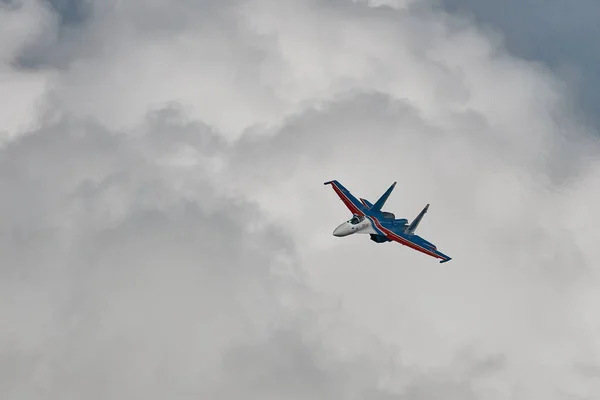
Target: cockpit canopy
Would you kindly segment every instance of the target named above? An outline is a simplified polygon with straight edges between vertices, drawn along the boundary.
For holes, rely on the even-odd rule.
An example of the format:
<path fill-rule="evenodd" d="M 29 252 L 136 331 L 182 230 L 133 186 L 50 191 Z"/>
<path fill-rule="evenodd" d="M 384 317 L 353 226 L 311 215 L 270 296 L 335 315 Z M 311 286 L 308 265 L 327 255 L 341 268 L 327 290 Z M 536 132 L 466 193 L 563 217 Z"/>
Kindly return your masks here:
<path fill-rule="evenodd" d="M 366 218 L 363 216 L 357 215 L 355 214 L 348 222 L 353 225 L 355 225 L 363 221 Z"/>

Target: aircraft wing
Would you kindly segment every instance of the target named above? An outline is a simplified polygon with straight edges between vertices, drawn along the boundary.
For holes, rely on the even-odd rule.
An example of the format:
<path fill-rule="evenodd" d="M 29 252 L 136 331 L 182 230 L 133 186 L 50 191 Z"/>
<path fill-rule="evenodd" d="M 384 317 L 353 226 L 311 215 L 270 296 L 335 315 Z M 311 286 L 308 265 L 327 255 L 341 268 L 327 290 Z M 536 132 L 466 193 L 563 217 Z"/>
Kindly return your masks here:
<path fill-rule="evenodd" d="M 324 183 L 324 185 L 330 185 L 342 201 L 346 206 L 353 214 L 364 215 L 366 214 L 367 209 L 363 203 L 362 203 L 356 198 L 341 184 L 337 180 L 333 180 Z"/>
<path fill-rule="evenodd" d="M 373 206 L 374 205 L 367 200 L 363 198 L 360 198 L 360 200 L 367 209 L 371 209 Z"/>
<path fill-rule="evenodd" d="M 387 235 L 389 239 L 395 241 L 432 257 L 441 259 L 440 263 L 444 263 L 450 261 L 451 257 L 448 256 L 437 250 L 436 246 L 417 235 L 391 234 L 393 235 Z"/>
<path fill-rule="evenodd" d="M 382 224 L 376 218 L 372 218 L 377 228 L 384 233 L 387 238 L 394 241 L 430 256 L 436 258 L 441 259 L 440 263 L 444 263 L 450 261 L 452 258 L 437 250 L 438 247 L 417 235 L 411 234 L 407 234 L 400 232 L 395 232 Z"/>

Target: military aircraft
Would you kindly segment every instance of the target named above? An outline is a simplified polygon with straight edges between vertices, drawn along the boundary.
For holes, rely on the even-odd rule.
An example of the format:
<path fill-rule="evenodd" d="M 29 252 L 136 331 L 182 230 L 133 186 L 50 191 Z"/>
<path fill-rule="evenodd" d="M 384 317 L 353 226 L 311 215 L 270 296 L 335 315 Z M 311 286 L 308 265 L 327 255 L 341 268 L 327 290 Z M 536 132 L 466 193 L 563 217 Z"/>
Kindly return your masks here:
<path fill-rule="evenodd" d="M 324 182 L 324 185 L 330 185 L 346 206 L 353 214 L 351 219 L 341 224 L 332 232 L 335 237 L 344 237 L 355 233 L 368 234 L 374 242 L 381 243 L 394 241 L 433 257 L 441 259 L 440 263 L 451 261 L 450 257 L 438 251 L 435 245 L 416 235 L 415 231 L 429 207 L 429 203 L 409 225 L 407 219 L 396 219 L 393 213 L 381 210 L 395 186 L 397 182 L 393 183 L 381 197 L 373 204 L 362 198 L 358 200 L 341 184 L 336 180 Z"/>

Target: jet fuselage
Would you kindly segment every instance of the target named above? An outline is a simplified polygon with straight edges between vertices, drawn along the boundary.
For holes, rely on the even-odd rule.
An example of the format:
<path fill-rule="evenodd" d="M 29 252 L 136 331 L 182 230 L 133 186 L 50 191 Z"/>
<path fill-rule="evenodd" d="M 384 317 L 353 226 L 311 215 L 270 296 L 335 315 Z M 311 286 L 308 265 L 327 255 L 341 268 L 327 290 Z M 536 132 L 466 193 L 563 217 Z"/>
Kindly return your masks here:
<path fill-rule="evenodd" d="M 345 237 L 356 233 L 369 234 L 373 242 L 382 243 L 394 241 L 441 260 L 442 263 L 451 260 L 451 258 L 437 250 L 436 246 L 430 242 L 415 234 L 415 232 L 423 217 L 428 210 L 428 203 L 409 225 L 407 218 L 396 219 L 394 213 L 383 211 L 382 208 L 395 186 L 395 181 L 387 190 L 374 204 L 363 198 L 358 199 L 354 196 L 337 180 L 325 182 L 325 185 L 330 185 L 353 215 L 351 219 L 346 221 L 335 228 L 333 235 L 337 237 Z"/>

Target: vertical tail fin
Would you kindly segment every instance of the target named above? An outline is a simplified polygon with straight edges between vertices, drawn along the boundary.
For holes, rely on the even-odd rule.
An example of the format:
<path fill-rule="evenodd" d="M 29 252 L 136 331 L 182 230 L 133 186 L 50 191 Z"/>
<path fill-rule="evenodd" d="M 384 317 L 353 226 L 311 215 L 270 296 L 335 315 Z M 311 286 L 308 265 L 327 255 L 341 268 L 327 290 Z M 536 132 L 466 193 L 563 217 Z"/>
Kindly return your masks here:
<path fill-rule="evenodd" d="M 408 234 L 414 234 L 414 233 L 421 221 L 423 217 L 428 210 L 430 204 L 427 204 L 425 207 L 411 223 L 407 229 L 406 232 Z"/>
<path fill-rule="evenodd" d="M 386 191 L 376 202 L 371 208 L 371 210 L 376 211 L 381 211 L 381 209 L 387 200 L 394 188 L 397 182 L 394 182 Z"/>

